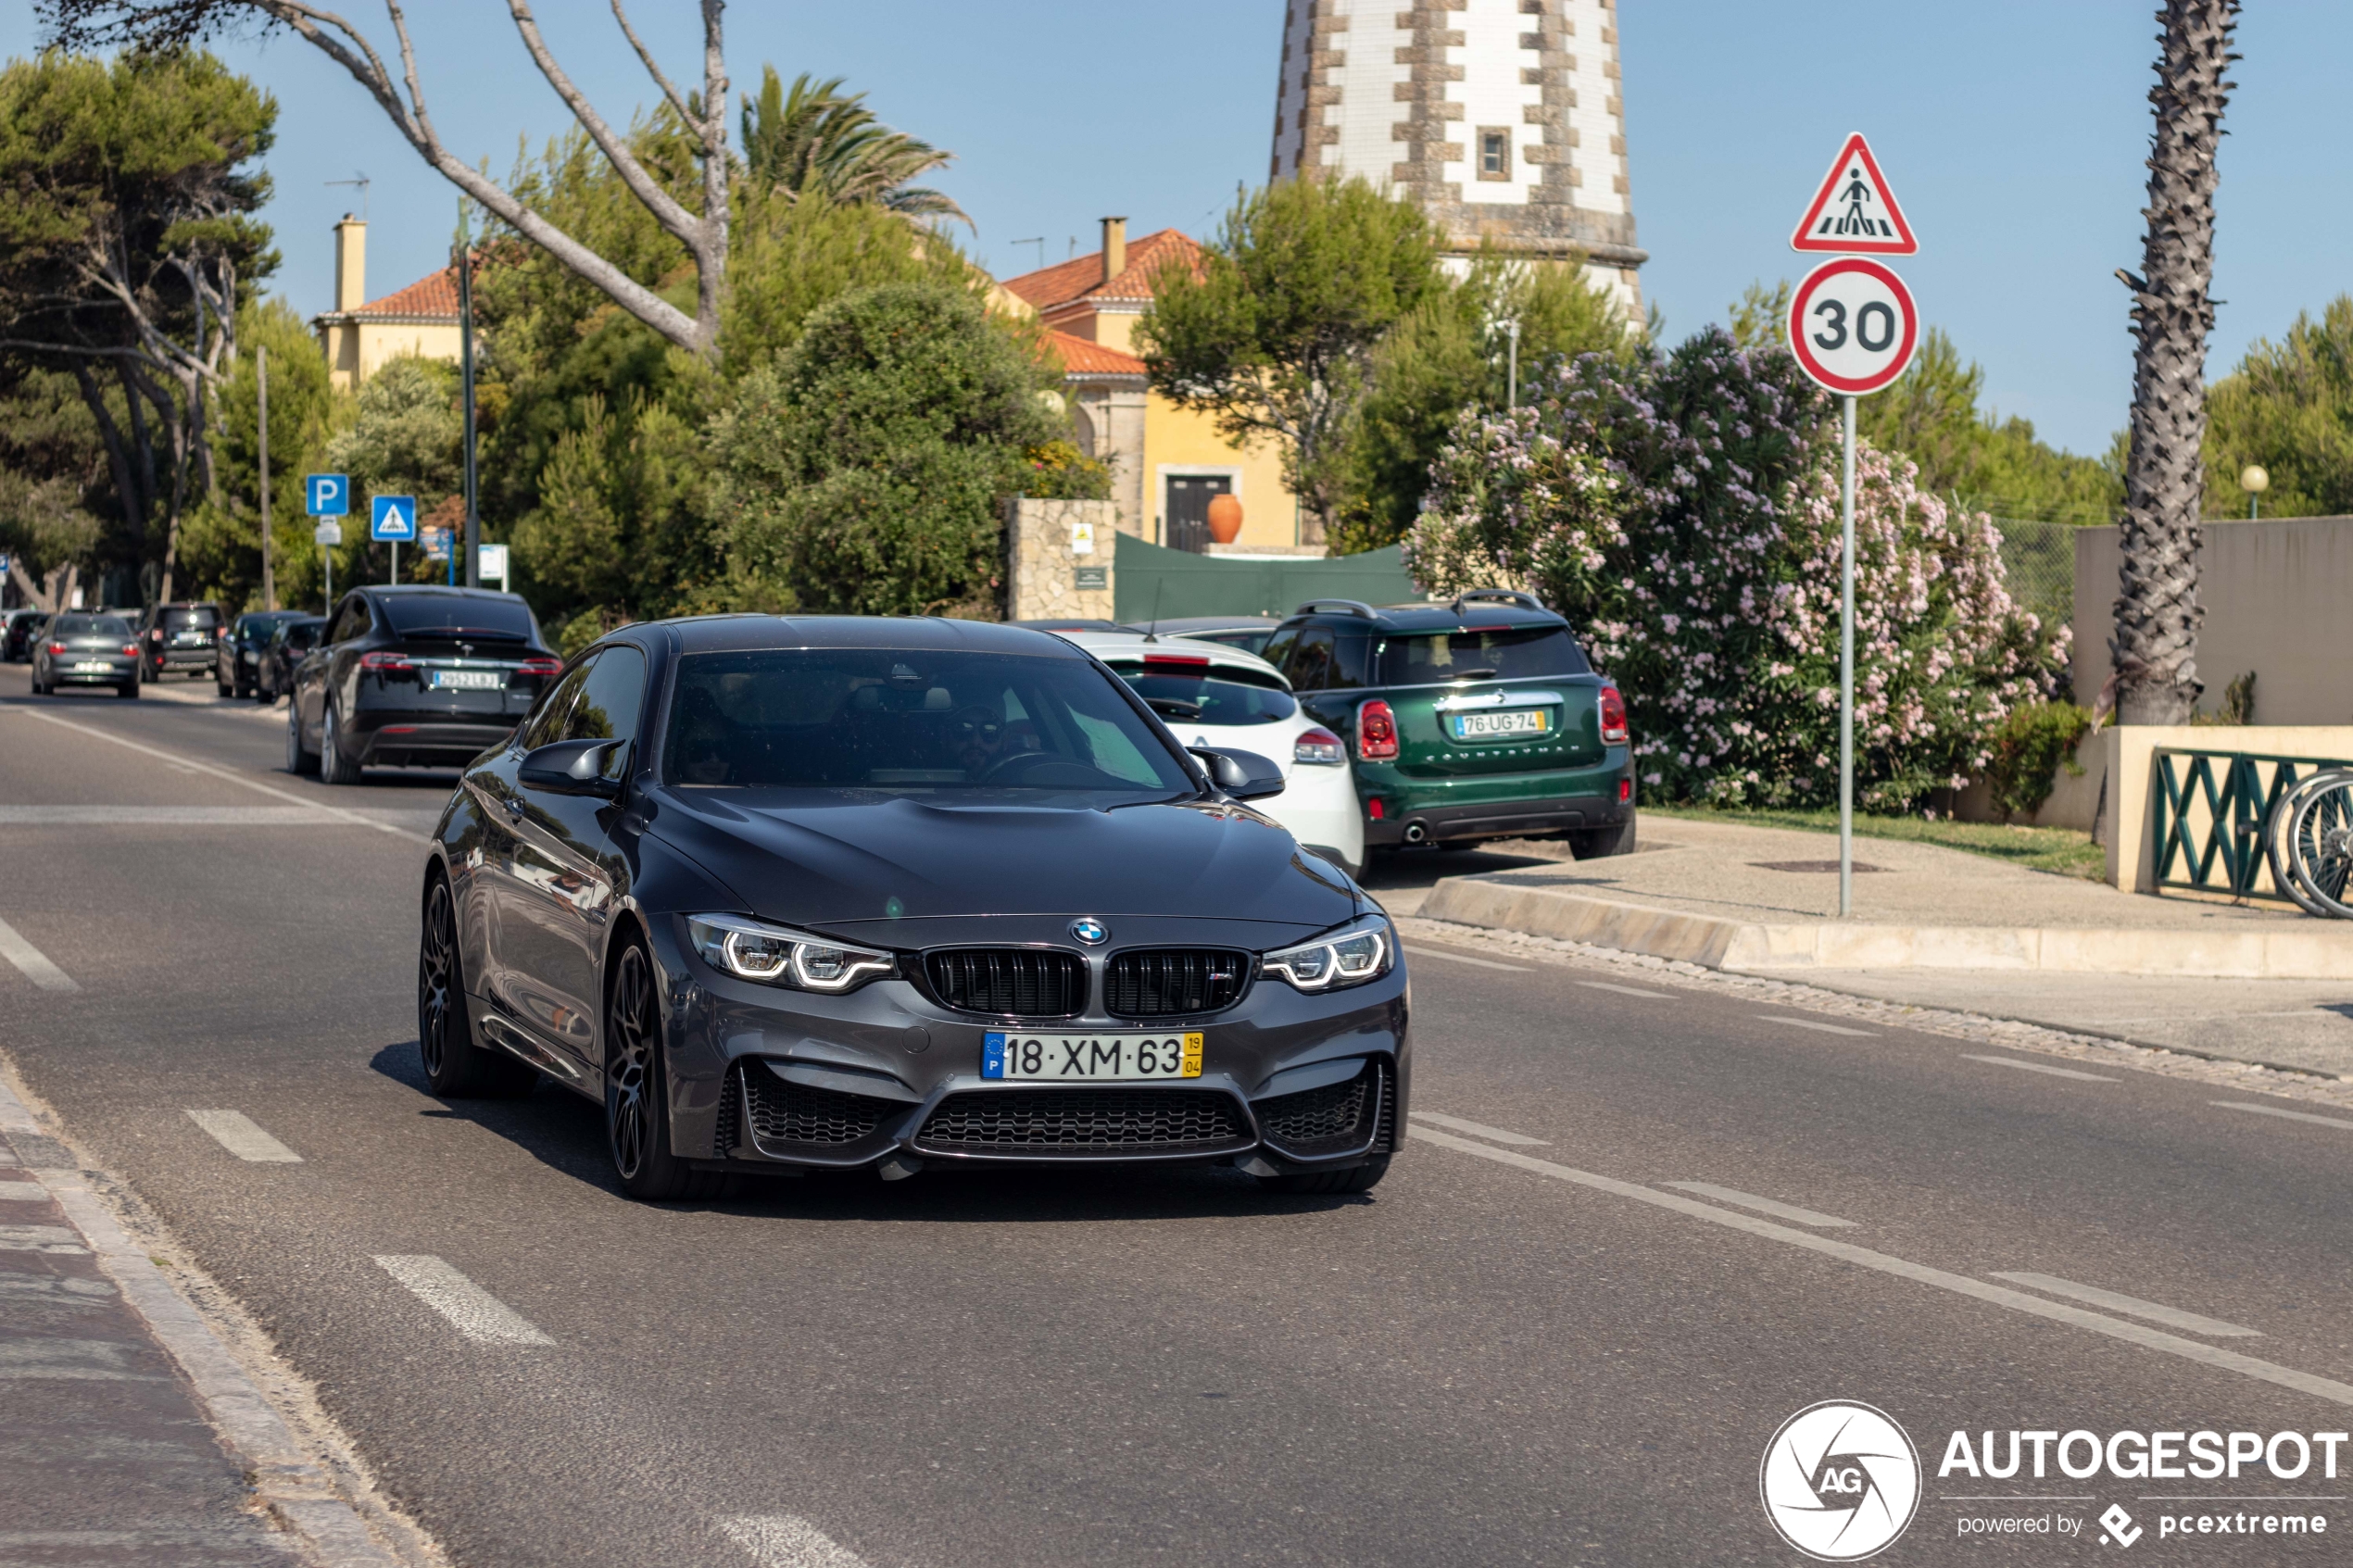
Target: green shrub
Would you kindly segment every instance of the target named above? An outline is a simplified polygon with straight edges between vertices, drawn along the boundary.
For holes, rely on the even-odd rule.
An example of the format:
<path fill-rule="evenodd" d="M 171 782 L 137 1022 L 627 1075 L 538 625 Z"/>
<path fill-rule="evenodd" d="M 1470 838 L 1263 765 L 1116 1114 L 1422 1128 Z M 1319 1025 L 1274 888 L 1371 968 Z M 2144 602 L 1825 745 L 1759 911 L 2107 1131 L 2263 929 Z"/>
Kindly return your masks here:
<path fill-rule="evenodd" d="M 2007 817 L 2032 817 L 2052 793 L 2060 766 L 2078 777 L 2084 771 L 2073 759 L 2074 747 L 2092 726 L 2090 710 L 2071 702 L 2029 703 L 2013 709 L 1989 737 L 1991 759 L 1984 774 L 1995 806 Z"/>

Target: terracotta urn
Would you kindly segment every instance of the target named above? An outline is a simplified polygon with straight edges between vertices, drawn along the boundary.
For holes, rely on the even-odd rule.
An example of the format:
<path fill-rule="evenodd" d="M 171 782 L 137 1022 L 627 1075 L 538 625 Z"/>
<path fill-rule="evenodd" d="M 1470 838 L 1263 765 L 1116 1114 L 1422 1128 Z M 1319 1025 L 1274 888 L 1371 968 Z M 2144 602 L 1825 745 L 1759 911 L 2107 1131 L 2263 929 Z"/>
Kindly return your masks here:
<path fill-rule="evenodd" d="M 1222 494 L 1213 497 L 1208 504 L 1206 521 L 1212 539 L 1219 545 L 1230 545 L 1238 538 L 1243 525 L 1243 508 L 1238 498 L 1229 494 Z"/>

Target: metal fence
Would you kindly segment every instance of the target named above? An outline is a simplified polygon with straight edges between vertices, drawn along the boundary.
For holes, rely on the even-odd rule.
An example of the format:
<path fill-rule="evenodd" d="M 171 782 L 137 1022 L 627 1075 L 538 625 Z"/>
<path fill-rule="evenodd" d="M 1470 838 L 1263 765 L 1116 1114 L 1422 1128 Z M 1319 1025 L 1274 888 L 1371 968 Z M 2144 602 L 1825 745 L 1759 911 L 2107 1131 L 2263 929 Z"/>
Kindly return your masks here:
<path fill-rule="evenodd" d="M 1994 521 L 2002 536 L 2001 553 L 2012 598 L 2038 616 L 2046 627 L 2072 621 L 2074 611 L 2075 539 L 2078 525 L 2071 522 L 1995 517 Z"/>
<path fill-rule="evenodd" d="M 2154 753 L 2158 790 L 2151 817 L 2157 884 L 2161 886 L 2227 894 L 2236 897 L 2284 899 L 2285 895 L 2272 884 L 2261 834 L 2274 805 L 2302 779 L 2319 771 L 2347 766 L 2343 761 L 2225 751 L 2158 748 Z"/>

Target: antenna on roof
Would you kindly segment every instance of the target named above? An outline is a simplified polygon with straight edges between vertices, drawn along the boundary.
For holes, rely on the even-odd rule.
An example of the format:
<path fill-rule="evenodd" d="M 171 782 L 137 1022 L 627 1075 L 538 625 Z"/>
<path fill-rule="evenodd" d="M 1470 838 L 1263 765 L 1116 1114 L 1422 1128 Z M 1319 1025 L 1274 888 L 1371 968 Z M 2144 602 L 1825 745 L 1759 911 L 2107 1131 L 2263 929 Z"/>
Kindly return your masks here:
<path fill-rule="evenodd" d="M 364 171 L 355 171 L 355 178 L 348 180 L 329 181 L 322 183 L 328 186 L 358 186 L 361 197 L 362 209 L 361 216 L 363 222 L 367 220 L 370 180 Z"/>
<path fill-rule="evenodd" d="M 1043 260 L 1045 241 L 1043 236 L 1026 239 L 1018 239 L 1008 243 L 1013 245 L 1033 245 L 1038 246 L 1038 269 L 1042 270 L 1044 266 Z"/>

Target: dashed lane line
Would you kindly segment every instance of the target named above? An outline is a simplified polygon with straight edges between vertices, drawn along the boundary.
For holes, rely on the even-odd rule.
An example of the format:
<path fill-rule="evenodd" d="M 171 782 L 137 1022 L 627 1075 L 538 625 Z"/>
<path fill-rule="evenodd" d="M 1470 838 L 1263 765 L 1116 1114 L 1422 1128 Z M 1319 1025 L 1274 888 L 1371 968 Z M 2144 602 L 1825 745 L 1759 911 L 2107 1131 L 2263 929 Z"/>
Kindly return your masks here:
<path fill-rule="evenodd" d="M 805 1519 L 790 1514 L 734 1516 L 719 1521 L 721 1532 L 762 1568 L 868 1568 L 862 1558 L 829 1538 Z"/>
<path fill-rule="evenodd" d="M 1579 981 L 1575 983 L 1583 987 L 1647 999 L 1673 999 L 1669 994 L 1609 983 L 1594 981 Z"/>
<path fill-rule="evenodd" d="M 427 837 L 344 809 L 306 798 L 292 792 L 263 784 L 231 770 L 195 760 L 90 726 L 70 721 L 46 712 L 31 711 L 32 718 L 94 738 L 122 746 L 168 764 L 178 764 L 288 803 L 323 812 L 354 826 L 361 827 L 423 843 Z"/>
<path fill-rule="evenodd" d="M 247 807 L 192 806 L 20 805 L 0 807 L 0 826 L 263 826 L 342 825 L 338 818 L 317 807 L 260 806 Z"/>
<path fill-rule="evenodd" d="M 5 958 L 40 989 L 59 993 L 79 992 L 81 986 L 4 920 L 0 920 L 0 958 Z"/>
<path fill-rule="evenodd" d="M 270 1163 L 300 1163 L 303 1158 L 242 1113 L 233 1110 L 190 1110 L 186 1115 L 231 1153 L 248 1162 Z"/>
<path fill-rule="evenodd" d="M 2353 1386 L 1982 1280 L 1951 1273 L 1680 1196 L 1555 1163 L 1522 1153 L 1416 1127 L 1415 1138 L 1557 1180 L 1604 1192 L 1820 1254 L 1867 1269 L 2054 1322 L 2061 1323 L 2205 1365 L 2319 1397 L 2342 1405 L 2353 1406 Z"/>
<path fill-rule="evenodd" d="M 1822 1022 L 1818 1021 L 1769 1014 L 1753 1015 L 1759 1021 L 1825 1033 L 1858 1037 L 1875 1037 L 1875 1032 Z"/>
<path fill-rule="evenodd" d="M 1529 966 L 1512 964 L 1459 954 L 1417 944 L 1405 950 L 1410 959 L 1434 958 L 1475 967 L 1516 972 L 1534 972 Z"/>
<path fill-rule="evenodd" d="M 2188 1332 L 2220 1337 L 2260 1337 L 2259 1331 L 2122 1294 L 2046 1274 L 2024 1272 L 2004 1272 L 1990 1276 L 2113 1311 L 2163 1323 Z"/>
<path fill-rule="evenodd" d="M 433 1255 L 377 1255 L 373 1261 L 398 1282 L 448 1321 L 465 1337 L 479 1343 L 541 1347 L 553 1345 L 556 1341 L 442 1259 Z"/>
<path fill-rule="evenodd" d="M 1747 1208 L 1795 1223 L 1823 1228 L 1853 1228 L 1855 1222 L 1709 1183 L 1683 1181 L 1662 1184 L 1667 1186 L 1715 1198 L 1719 1201 Z"/>
<path fill-rule="evenodd" d="M 1546 1141 L 1470 1121 L 1433 1112 L 1413 1110 L 1408 1113 L 1408 1122 L 1425 1122 L 1502 1144 L 1529 1147 L 1547 1147 Z"/>
<path fill-rule="evenodd" d="M 2101 1083 L 2113 1083 L 2119 1081 L 2112 1077 L 2002 1057 L 1960 1052 L 1964 1060 L 2075 1080 Z"/>
<path fill-rule="evenodd" d="M 2209 1101 L 2210 1106 L 2318 1124 L 2353 1132 L 2353 1121 L 2330 1117 L 2265 1106 L 2235 1102 Z"/>

